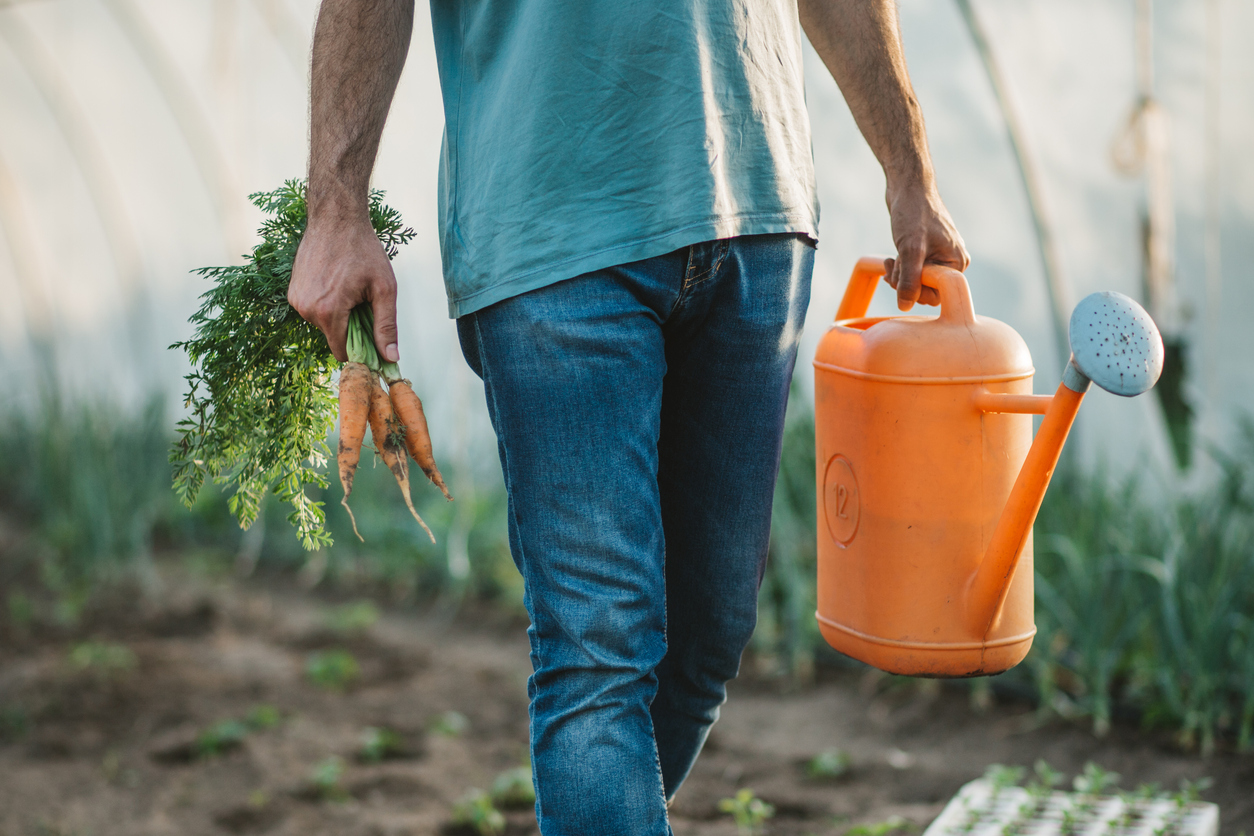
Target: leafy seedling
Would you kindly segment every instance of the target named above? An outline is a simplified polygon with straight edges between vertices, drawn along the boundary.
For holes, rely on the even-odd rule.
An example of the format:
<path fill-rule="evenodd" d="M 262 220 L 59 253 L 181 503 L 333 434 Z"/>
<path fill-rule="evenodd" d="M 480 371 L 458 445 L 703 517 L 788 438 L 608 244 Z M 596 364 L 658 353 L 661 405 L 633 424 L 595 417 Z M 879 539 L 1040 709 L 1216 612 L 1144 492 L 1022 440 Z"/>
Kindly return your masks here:
<path fill-rule="evenodd" d="M 344 691 L 360 677 L 360 668 L 355 658 L 350 652 L 340 649 L 312 652 L 306 661 L 306 675 L 311 682 L 321 688 L 332 691 Z"/>
<path fill-rule="evenodd" d="M 470 725 L 469 720 L 462 714 L 454 710 L 449 710 L 438 715 L 430 721 L 430 731 L 435 734 L 448 737 L 458 737 L 468 730 Z"/>
<path fill-rule="evenodd" d="M 845 836 L 885 836 L 890 833 L 907 832 L 914 829 L 914 824 L 899 816 L 893 816 L 882 822 L 857 825 L 847 830 Z"/>
<path fill-rule="evenodd" d="M 1026 768 L 1019 766 L 1008 766 L 1000 764 L 993 764 L 986 768 L 983 778 L 991 785 L 994 796 L 998 795 L 1002 790 L 1018 786 L 1026 774 Z"/>
<path fill-rule="evenodd" d="M 358 759 L 366 763 L 378 763 L 390 757 L 394 757 L 403 751 L 403 739 L 397 732 L 381 727 L 368 727 L 362 730 L 358 752 Z"/>
<path fill-rule="evenodd" d="M 369 601 L 358 601 L 334 608 L 326 616 L 327 627 L 334 632 L 343 635 L 359 635 L 366 632 L 376 624 L 380 617 L 380 613 L 376 605 Z"/>
<path fill-rule="evenodd" d="M 282 718 L 278 709 L 272 705 L 266 704 L 260 704 L 253 707 L 248 714 L 245 721 L 250 728 L 256 730 L 264 730 L 272 728 L 278 725 Z"/>
<path fill-rule="evenodd" d="M 341 783 L 345 770 L 344 761 L 337 756 L 330 756 L 316 764 L 309 774 L 309 785 L 318 799 L 330 801 L 342 801 L 348 798 L 348 794 Z"/>
<path fill-rule="evenodd" d="M 1038 759 L 1034 766 L 1034 775 L 1025 788 L 1033 798 L 1041 799 L 1049 796 L 1058 785 L 1062 783 L 1064 777 L 1063 773 L 1053 769 L 1044 759 Z"/>
<path fill-rule="evenodd" d="M 772 805 L 757 797 L 751 788 L 742 788 L 733 797 L 721 799 L 718 803 L 718 810 L 732 815 L 740 836 L 756 836 L 761 833 L 764 822 L 774 816 L 776 810 Z"/>
<path fill-rule="evenodd" d="M 1201 800 L 1201 793 L 1213 786 L 1213 780 L 1208 777 L 1202 777 L 1194 781 L 1183 779 L 1180 784 L 1180 791 L 1172 796 L 1178 807 L 1182 808 Z"/>
<path fill-rule="evenodd" d="M 133 651 L 125 645 L 90 641 L 76 645 L 69 654 L 69 660 L 72 666 L 83 671 L 89 671 L 101 677 L 112 678 L 126 674 L 137 666 L 137 658 Z"/>
<path fill-rule="evenodd" d="M 809 760 L 806 765 L 806 772 L 809 777 L 823 779 L 835 779 L 847 775 L 851 768 L 852 762 L 850 755 L 845 751 L 838 749 L 829 749 L 821 752 Z"/>
<path fill-rule="evenodd" d="M 454 826 L 468 829 L 481 836 L 497 836 L 505 832 L 506 822 L 503 814 L 494 807 L 491 796 L 479 789 L 472 789 L 454 805 L 452 813 L 452 822 Z"/>
<path fill-rule="evenodd" d="M 197 736 L 194 746 L 196 756 L 202 758 L 209 758 L 240 746 L 251 730 L 248 724 L 237 720 L 228 719 L 214 724 Z"/>
<path fill-rule="evenodd" d="M 494 780 L 490 794 L 493 802 L 503 809 L 524 809 L 534 806 L 536 799 L 530 766 L 524 765 L 507 770 L 499 774 Z"/>
<path fill-rule="evenodd" d="M 1092 761 L 1086 763 L 1082 773 L 1073 779 L 1073 787 L 1077 792 L 1089 796 L 1097 796 L 1115 788 L 1122 777 L 1117 773 L 1103 769 Z"/>

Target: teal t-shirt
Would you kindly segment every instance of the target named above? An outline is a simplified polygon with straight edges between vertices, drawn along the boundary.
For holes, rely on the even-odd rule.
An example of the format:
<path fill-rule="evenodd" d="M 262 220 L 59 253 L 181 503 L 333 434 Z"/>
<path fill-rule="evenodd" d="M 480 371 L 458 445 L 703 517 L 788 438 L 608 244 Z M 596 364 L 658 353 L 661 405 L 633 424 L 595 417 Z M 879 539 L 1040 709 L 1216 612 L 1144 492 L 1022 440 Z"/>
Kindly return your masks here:
<path fill-rule="evenodd" d="M 458 317 L 517 294 L 598 269 L 655 256 L 701 241 L 747 234 L 798 232 L 817 237 L 818 212 L 808 118 L 804 102 L 801 38 L 795 0 L 430 0 L 446 123 L 440 168 L 439 209 L 442 256 L 451 317 Z"/>

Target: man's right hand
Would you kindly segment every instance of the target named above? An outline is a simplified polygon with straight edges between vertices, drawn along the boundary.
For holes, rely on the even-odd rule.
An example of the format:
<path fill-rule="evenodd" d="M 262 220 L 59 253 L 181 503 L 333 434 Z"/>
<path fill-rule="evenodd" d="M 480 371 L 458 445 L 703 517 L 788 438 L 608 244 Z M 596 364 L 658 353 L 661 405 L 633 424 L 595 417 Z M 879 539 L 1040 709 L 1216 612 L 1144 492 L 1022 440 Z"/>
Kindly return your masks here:
<path fill-rule="evenodd" d="M 322 330 L 335 357 L 342 362 L 347 361 L 346 338 L 348 318 L 352 309 L 363 302 L 371 304 L 374 321 L 374 341 L 381 357 L 387 362 L 397 362 L 399 358 L 396 322 L 396 281 L 394 271 L 381 243 L 367 220 L 359 222 L 338 222 L 309 226 L 301 242 L 293 267 L 288 292 L 288 301 L 302 317 Z"/>

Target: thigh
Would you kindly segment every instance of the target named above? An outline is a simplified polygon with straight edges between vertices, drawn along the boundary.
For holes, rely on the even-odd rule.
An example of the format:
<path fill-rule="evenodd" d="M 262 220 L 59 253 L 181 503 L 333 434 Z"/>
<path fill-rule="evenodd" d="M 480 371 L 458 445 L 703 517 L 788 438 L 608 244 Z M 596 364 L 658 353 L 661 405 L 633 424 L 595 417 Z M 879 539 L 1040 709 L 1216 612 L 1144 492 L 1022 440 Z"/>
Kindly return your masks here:
<path fill-rule="evenodd" d="M 667 553 L 668 630 L 670 645 L 665 667 L 689 679 L 702 690 L 721 695 L 721 683 L 735 675 L 741 652 L 755 625 L 757 594 L 765 564 L 775 481 L 778 472 L 785 407 L 809 295 L 814 247 L 800 235 L 732 238 L 716 272 L 679 307 L 667 328 L 666 366 L 659 451 L 659 480 Z"/>
<path fill-rule="evenodd" d="M 625 664 L 630 660 L 658 657 L 663 627 L 662 525 L 655 473 L 665 359 L 661 322 L 669 303 L 665 283 L 656 278 L 657 265 L 644 262 L 585 275 L 515 297 L 459 319 L 459 331 L 468 360 L 484 380 L 491 420 L 497 434 L 510 505 L 512 551 L 526 582 L 538 677 L 547 669 Z"/>

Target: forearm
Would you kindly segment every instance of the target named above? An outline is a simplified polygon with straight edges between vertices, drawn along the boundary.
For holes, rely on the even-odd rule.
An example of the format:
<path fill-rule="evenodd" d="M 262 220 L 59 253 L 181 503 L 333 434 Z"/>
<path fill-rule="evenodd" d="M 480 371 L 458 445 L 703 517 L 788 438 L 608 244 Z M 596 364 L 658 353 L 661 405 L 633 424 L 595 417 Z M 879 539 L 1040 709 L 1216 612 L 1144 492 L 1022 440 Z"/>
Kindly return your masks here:
<path fill-rule="evenodd" d="M 836 81 L 859 128 L 884 170 L 891 190 L 897 181 L 910 180 L 933 186 L 934 179 L 921 110 L 910 83 L 899 33 L 895 0 L 798 0 L 800 19 L 808 38 Z"/>
<path fill-rule="evenodd" d="M 366 218 L 369 183 L 387 114 L 406 59 L 412 31 L 414 0 L 322 0 L 314 35 L 311 77 L 311 139 L 308 190 L 310 224 L 343 221 L 359 221 Z"/>

